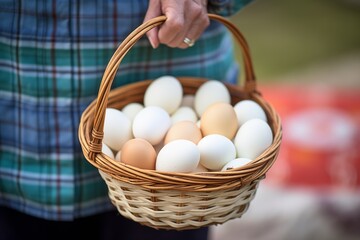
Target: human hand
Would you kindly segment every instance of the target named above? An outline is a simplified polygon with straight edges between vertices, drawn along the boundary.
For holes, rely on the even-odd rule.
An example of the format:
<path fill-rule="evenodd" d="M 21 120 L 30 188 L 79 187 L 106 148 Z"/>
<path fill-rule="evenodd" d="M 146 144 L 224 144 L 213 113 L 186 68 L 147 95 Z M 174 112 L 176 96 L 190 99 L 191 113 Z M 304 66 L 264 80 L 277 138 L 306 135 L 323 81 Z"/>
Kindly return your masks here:
<path fill-rule="evenodd" d="M 160 43 L 164 44 L 170 47 L 186 48 L 190 46 L 199 38 L 210 22 L 207 13 L 207 0 L 149 0 L 149 6 L 143 22 L 159 16 L 164 15 L 168 18 L 162 25 L 147 32 L 147 36 L 153 48 L 157 48 Z"/>

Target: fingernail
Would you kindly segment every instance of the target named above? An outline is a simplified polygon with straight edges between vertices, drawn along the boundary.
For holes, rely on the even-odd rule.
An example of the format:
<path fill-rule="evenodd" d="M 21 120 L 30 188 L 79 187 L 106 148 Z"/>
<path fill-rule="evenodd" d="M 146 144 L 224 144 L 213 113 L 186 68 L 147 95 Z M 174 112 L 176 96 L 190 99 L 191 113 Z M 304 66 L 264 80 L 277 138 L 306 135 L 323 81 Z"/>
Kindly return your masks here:
<path fill-rule="evenodd" d="M 152 42 L 154 41 L 150 38 L 148 38 L 151 45 L 153 49 L 156 49 L 158 47 Z"/>

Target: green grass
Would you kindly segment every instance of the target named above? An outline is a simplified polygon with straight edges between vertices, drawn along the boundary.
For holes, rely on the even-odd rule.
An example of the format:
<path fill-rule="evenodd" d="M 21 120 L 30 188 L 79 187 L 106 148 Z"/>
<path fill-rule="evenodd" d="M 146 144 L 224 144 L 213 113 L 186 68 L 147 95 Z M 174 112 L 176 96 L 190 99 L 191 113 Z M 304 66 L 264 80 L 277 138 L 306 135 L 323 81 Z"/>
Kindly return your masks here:
<path fill-rule="evenodd" d="M 340 57 L 360 50 L 360 1 L 356 4 L 350 4 L 351 0 L 304 0 L 300 1 L 280 0 L 256 0 L 231 18 L 245 36 L 249 44 L 257 78 L 262 79 L 274 79 L 278 76 L 286 74 L 306 68 L 314 64 L 319 63 Z M 235 50 L 239 51 L 238 46 Z"/>

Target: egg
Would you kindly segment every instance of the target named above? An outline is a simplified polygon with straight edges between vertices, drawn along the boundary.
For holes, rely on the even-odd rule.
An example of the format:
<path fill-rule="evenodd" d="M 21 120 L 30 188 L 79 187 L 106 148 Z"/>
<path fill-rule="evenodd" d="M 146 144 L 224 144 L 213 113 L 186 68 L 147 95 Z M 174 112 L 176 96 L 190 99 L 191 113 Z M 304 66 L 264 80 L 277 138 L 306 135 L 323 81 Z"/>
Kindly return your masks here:
<path fill-rule="evenodd" d="M 106 154 L 107 156 L 113 159 L 115 158 L 114 155 L 113 151 L 104 143 L 102 143 L 102 153 Z"/>
<path fill-rule="evenodd" d="M 161 142 L 155 145 L 153 145 L 156 152 L 158 154 L 159 151 L 163 148 L 164 144 L 164 138 Z"/>
<path fill-rule="evenodd" d="M 247 121 L 240 127 L 235 137 L 234 141 L 237 151 L 237 156 L 243 158 L 255 159 L 256 158 L 271 145 L 273 140 L 273 136 L 272 131 L 269 125 L 264 121 L 260 119 L 255 118 Z"/>
<path fill-rule="evenodd" d="M 114 151 L 119 151 L 122 147 L 124 143 L 133 137 L 132 132 L 131 122 L 129 118 L 125 114 L 119 110 L 112 108 L 107 108 L 105 111 L 104 129 L 103 142 Z"/>
<path fill-rule="evenodd" d="M 195 94 L 194 104 L 194 108 L 199 117 L 202 115 L 206 108 L 213 104 L 218 102 L 231 103 L 231 99 L 230 94 L 228 90 L 225 85 L 221 82 L 216 80 L 209 80 L 202 84 L 198 89 Z"/>
<path fill-rule="evenodd" d="M 169 114 L 165 110 L 160 107 L 156 106 L 150 106 L 146 107 L 138 112 L 133 121 L 132 127 L 134 138 L 142 138 L 146 140 L 155 146 L 161 142 L 171 125 L 171 120 Z"/>
<path fill-rule="evenodd" d="M 198 164 L 198 165 L 193 172 L 194 173 L 204 172 L 208 172 L 209 170 L 202 165 L 200 164 Z"/>
<path fill-rule="evenodd" d="M 235 111 L 232 105 L 228 103 L 215 103 L 210 106 L 206 109 L 201 117 L 201 130 L 203 135 L 206 136 L 212 134 L 220 134 L 230 139 L 233 139 L 239 127 L 238 122 Z"/>
<path fill-rule="evenodd" d="M 156 161 L 156 171 L 175 172 L 186 173 L 194 171 L 198 165 L 200 160 L 200 153 L 197 145 L 188 140 L 181 139 L 175 140 L 170 142 L 163 147 L 158 154 Z"/>
<path fill-rule="evenodd" d="M 144 94 L 144 107 L 153 106 L 157 106 L 162 108 L 170 114 L 171 114 L 177 110 L 182 102 L 183 90 L 182 86 L 178 79 L 172 76 L 163 76 L 154 80 L 147 88 Z"/>
<path fill-rule="evenodd" d="M 184 107 L 180 107 L 171 115 L 171 119 L 173 124 L 180 121 L 187 120 L 191 121 L 195 123 L 198 120 L 197 115 L 193 109 L 189 107 L 183 106 Z"/>
<path fill-rule="evenodd" d="M 236 149 L 232 141 L 226 137 L 218 134 L 212 134 L 204 137 L 199 141 L 198 146 L 200 153 L 200 164 L 201 164 L 208 169 L 218 171 L 216 170 L 221 170 L 223 166 L 232 160 L 236 158 Z"/>
<path fill-rule="evenodd" d="M 115 156 L 115 160 L 121 162 L 121 151 L 118 151 Z"/>
<path fill-rule="evenodd" d="M 164 140 L 164 144 L 166 144 L 174 140 L 181 139 L 183 139 L 191 141 L 195 143 L 196 144 L 199 142 L 202 137 L 201 131 L 200 130 L 194 122 L 190 121 L 182 121 L 175 123 L 168 131 Z"/>
<path fill-rule="evenodd" d="M 199 119 L 196 123 L 196 124 L 201 130 L 201 120 Z"/>
<path fill-rule="evenodd" d="M 262 120 L 266 122 L 267 118 L 265 112 L 260 105 L 256 102 L 252 100 L 244 100 L 237 102 L 234 106 L 234 110 L 235 110 L 239 125 L 240 126 L 250 119 L 257 118 Z"/>
<path fill-rule="evenodd" d="M 143 139 L 139 138 L 135 138 L 126 142 L 123 147 L 121 153 L 121 162 L 136 167 L 144 169 L 155 170 L 156 152 L 154 148 L 150 143 Z"/>
<path fill-rule="evenodd" d="M 144 106 L 142 104 L 133 102 L 126 105 L 122 110 L 123 114 L 124 113 L 132 122 L 138 112 L 144 108 Z"/>
<path fill-rule="evenodd" d="M 241 167 L 247 164 L 253 160 L 246 158 L 237 158 L 229 162 L 224 166 L 223 167 L 221 171 L 225 171 L 230 170 L 232 169 Z"/>
<path fill-rule="evenodd" d="M 185 94 L 182 99 L 182 101 L 180 105 L 182 108 L 182 106 L 186 106 L 191 108 L 193 109 L 194 107 L 195 95 L 189 94 Z"/>

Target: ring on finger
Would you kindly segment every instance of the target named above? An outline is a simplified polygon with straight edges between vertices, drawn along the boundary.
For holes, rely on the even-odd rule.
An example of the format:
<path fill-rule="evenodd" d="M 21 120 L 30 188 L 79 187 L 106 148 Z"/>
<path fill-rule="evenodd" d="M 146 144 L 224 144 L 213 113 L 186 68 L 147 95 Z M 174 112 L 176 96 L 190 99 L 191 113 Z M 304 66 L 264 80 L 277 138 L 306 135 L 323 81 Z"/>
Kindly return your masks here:
<path fill-rule="evenodd" d="M 192 47 L 195 43 L 195 41 L 190 39 L 186 37 L 185 37 L 183 41 L 183 42 L 189 46 L 190 47 Z"/>

